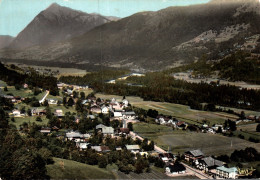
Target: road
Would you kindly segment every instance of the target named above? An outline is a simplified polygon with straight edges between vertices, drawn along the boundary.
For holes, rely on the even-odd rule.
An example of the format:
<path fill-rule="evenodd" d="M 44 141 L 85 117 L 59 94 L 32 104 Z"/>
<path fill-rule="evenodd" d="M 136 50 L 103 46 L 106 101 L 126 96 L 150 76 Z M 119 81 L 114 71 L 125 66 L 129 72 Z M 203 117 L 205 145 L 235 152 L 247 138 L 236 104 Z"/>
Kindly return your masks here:
<path fill-rule="evenodd" d="M 191 171 L 193 174 L 194 172 L 194 175 L 201 179 L 214 179 L 212 177 L 205 174 L 199 170 L 196 169 L 191 167 L 186 164 L 182 162 L 180 163 L 183 164 L 186 168 L 187 169 Z"/>
<path fill-rule="evenodd" d="M 40 104 L 43 103 L 49 94 L 49 92 L 50 91 L 46 90 L 46 94 L 44 96 L 39 102 Z"/>

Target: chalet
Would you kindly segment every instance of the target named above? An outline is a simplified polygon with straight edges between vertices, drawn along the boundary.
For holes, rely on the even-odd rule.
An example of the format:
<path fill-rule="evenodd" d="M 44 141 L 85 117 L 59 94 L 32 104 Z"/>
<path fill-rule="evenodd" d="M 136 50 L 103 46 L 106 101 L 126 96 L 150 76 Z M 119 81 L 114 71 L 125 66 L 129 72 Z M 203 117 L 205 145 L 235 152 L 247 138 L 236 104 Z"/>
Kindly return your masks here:
<path fill-rule="evenodd" d="M 171 165 L 170 163 L 170 165 L 166 167 L 166 174 L 184 174 L 186 173 L 186 169 L 184 165 L 180 163 L 174 163 L 174 165 Z"/>
<path fill-rule="evenodd" d="M 130 111 L 132 112 L 122 112 L 122 115 L 123 119 L 132 120 L 136 119 L 136 115 L 134 111 Z"/>
<path fill-rule="evenodd" d="M 223 128 L 223 125 L 216 124 L 211 128 L 214 129 L 216 131 L 220 128 L 224 129 Z"/>
<path fill-rule="evenodd" d="M 191 162 L 194 161 L 195 161 L 204 157 L 204 154 L 199 150 L 191 150 L 193 151 L 188 151 L 184 153 L 185 158 L 186 160 Z"/>
<path fill-rule="evenodd" d="M 139 152 L 140 150 L 140 149 L 139 145 L 126 145 L 126 149 L 132 152 Z"/>
<path fill-rule="evenodd" d="M 46 114 L 46 110 L 41 108 L 34 108 L 31 110 L 31 114 L 34 115 L 45 115 Z"/>
<path fill-rule="evenodd" d="M 238 176 L 238 171 L 236 167 L 228 168 L 227 168 L 223 166 L 219 167 L 218 166 L 216 170 L 216 174 L 219 178 L 232 179 L 236 179 Z"/>
<path fill-rule="evenodd" d="M 74 142 L 79 142 L 84 141 L 84 140 L 89 138 L 91 137 L 90 134 L 82 134 L 76 131 L 75 132 L 73 131 L 69 132 L 66 133 L 66 138 L 69 140 L 76 141 Z"/>
<path fill-rule="evenodd" d="M 109 112 L 109 108 L 106 106 L 102 106 L 101 108 L 101 112 L 104 114 L 108 114 Z"/>
<path fill-rule="evenodd" d="M 197 168 L 206 172 L 208 172 L 213 169 L 217 169 L 215 168 L 219 167 L 223 166 L 224 163 L 221 161 L 215 159 L 211 157 L 206 157 L 201 159 L 200 159 L 195 162 Z"/>

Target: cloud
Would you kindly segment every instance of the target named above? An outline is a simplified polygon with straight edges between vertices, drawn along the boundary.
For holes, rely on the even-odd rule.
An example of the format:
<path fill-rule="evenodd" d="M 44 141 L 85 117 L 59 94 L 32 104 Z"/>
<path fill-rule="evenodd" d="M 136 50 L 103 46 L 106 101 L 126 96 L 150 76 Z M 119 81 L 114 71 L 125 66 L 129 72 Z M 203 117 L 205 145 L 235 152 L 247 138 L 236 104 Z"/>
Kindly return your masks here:
<path fill-rule="evenodd" d="M 62 1 L 68 2 L 71 0 L 64 0 Z"/>

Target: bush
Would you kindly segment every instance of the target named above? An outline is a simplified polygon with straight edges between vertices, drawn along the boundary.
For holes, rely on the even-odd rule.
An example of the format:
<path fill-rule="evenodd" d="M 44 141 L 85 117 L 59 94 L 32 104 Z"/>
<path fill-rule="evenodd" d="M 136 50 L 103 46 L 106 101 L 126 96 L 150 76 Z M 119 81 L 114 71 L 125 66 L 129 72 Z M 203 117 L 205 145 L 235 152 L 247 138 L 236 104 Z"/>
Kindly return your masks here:
<path fill-rule="evenodd" d="M 36 119 L 36 121 L 41 122 L 42 122 L 41 116 L 40 118 L 39 115 Z"/>

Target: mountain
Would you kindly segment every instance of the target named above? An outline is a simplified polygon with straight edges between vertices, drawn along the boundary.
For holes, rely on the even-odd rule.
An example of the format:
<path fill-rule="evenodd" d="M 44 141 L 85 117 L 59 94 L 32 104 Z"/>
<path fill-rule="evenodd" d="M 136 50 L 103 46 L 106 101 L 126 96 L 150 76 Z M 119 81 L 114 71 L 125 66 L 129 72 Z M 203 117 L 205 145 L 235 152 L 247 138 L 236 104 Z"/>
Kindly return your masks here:
<path fill-rule="evenodd" d="M 14 37 L 6 35 L 0 35 L 0 49 L 4 48 L 10 45 L 14 38 Z"/>
<path fill-rule="evenodd" d="M 159 70 L 159 69 L 173 66 L 177 63 L 183 63 L 192 62 L 202 57 L 214 60 L 220 59 L 232 52 L 245 49 L 253 52 L 259 43 L 260 25 L 260 5 L 258 0 L 240 1 L 231 1 L 214 0 L 206 4 L 178 7 L 171 7 L 155 12 L 144 12 L 135 14 L 117 21 L 104 24 L 96 27 L 82 35 L 60 43 L 50 46 L 37 46 L 30 48 L 25 51 L 7 51 L 0 53 L 2 58 L 44 61 L 60 63 L 65 63 L 97 65 L 103 65 L 115 67 L 128 67 L 134 69 L 146 69 Z"/>
<path fill-rule="evenodd" d="M 15 49 L 21 49 L 29 47 L 36 45 L 43 45 L 63 41 L 71 38 L 77 36 L 81 35 L 97 26 L 101 25 L 108 22 L 113 21 L 110 19 L 105 17 L 98 14 L 89 14 L 58 5 L 59 4 L 53 3 L 55 4 L 50 5 L 47 9 L 39 13 L 22 32 L 19 33 L 10 46 L 10 48 Z"/>

